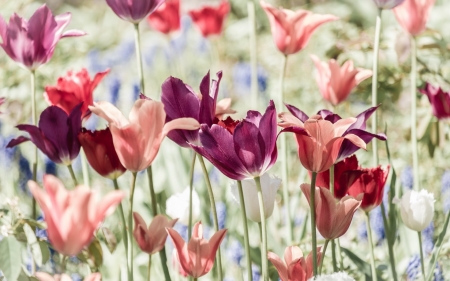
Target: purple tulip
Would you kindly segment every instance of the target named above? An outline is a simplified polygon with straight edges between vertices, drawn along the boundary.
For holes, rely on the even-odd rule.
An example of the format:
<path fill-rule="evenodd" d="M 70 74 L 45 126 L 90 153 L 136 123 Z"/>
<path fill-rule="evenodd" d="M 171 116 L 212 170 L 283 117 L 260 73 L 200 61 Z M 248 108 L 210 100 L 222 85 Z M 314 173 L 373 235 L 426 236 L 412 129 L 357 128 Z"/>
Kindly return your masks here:
<path fill-rule="evenodd" d="M 228 177 L 235 180 L 240 180 L 257 177 L 263 174 L 267 171 L 275 164 L 277 157 L 277 149 L 276 145 L 277 133 L 277 128 L 276 111 L 273 101 L 272 100 L 263 115 L 256 111 L 248 111 L 247 116 L 244 120 L 237 122 L 230 122 L 231 118 L 213 125 L 202 124 L 199 133 L 199 138 L 202 146 L 191 144 L 192 148 L 198 153 L 209 160 L 212 164 Z"/>
<path fill-rule="evenodd" d="M 376 138 L 383 141 L 387 139 L 384 134 L 374 134 L 366 131 L 366 121 L 373 113 L 378 107 L 372 107 L 363 112 L 356 116 L 356 122 L 351 125 L 343 134 L 342 136 L 349 134 L 353 134 L 359 137 L 367 144 L 374 138 Z M 356 152 L 359 148 L 348 140 L 344 140 L 340 150 L 338 158 L 336 161 L 336 163 L 350 156 Z M 292 105 L 286 104 L 286 106 L 290 113 L 302 122 L 304 123 L 309 117 L 304 112 Z M 342 119 L 340 116 L 328 110 L 322 110 L 317 113 L 324 119 L 329 121 L 333 124 Z"/>
<path fill-rule="evenodd" d="M 392 9 L 401 4 L 406 0 L 373 0 L 376 6 L 381 9 Z"/>
<path fill-rule="evenodd" d="M 418 91 L 427 96 L 432 107 L 433 115 L 440 119 L 450 118 L 450 92 L 444 92 L 440 87 L 436 87 L 426 82 L 425 88 Z"/>
<path fill-rule="evenodd" d="M 34 70 L 43 64 L 47 63 L 53 55 L 57 42 L 62 38 L 86 35 L 83 31 L 73 30 L 63 32 L 63 29 L 69 24 L 71 17 L 70 13 L 54 16 L 49 8 L 44 4 L 32 15 L 29 21 L 20 17 L 16 14 L 12 14 L 8 25 L 0 15 L 0 35 L 2 43 L 0 45 L 5 51 L 9 57 L 29 70 Z"/>
<path fill-rule="evenodd" d="M 67 165 L 71 164 L 71 161 L 78 156 L 80 149 L 80 144 L 78 140 L 78 134 L 81 130 L 81 110 L 82 102 L 73 109 L 69 115 L 63 110 L 56 106 L 50 106 L 41 113 L 38 127 L 31 125 L 22 124 L 17 126 L 19 130 L 28 132 L 30 136 L 29 138 L 22 136 L 12 140 L 8 143 L 7 147 L 11 148 L 22 143 L 30 140 L 50 159 L 55 163 Z"/>
<path fill-rule="evenodd" d="M 106 0 L 107 3 L 117 16 L 124 20 L 132 23 L 137 24 L 147 17 L 150 14 L 158 8 L 161 4 L 165 2 L 165 0 Z"/>

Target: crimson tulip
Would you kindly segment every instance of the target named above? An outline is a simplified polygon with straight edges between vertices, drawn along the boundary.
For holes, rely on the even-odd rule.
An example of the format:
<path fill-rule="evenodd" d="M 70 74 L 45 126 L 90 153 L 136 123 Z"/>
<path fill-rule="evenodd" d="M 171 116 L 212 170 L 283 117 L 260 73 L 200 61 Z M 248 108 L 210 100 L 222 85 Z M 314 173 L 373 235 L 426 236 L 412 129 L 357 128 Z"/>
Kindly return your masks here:
<path fill-rule="evenodd" d="M 427 96 L 432 108 L 433 115 L 440 119 L 450 118 L 450 92 L 444 92 L 441 87 L 434 86 L 430 83 L 426 83 L 424 89 L 418 90 L 423 94 Z"/>
<path fill-rule="evenodd" d="M 226 15 L 228 14 L 230 9 L 230 5 L 228 1 L 224 0 L 218 7 L 210 6 L 204 6 L 199 9 L 189 11 L 189 15 L 190 15 L 194 23 L 201 32 L 204 37 L 208 37 L 212 35 L 220 35 L 222 31 Z"/>
<path fill-rule="evenodd" d="M 148 23 L 155 29 L 165 34 L 169 34 L 171 32 L 180 30 L 180 0 L 166 0 L 161 6 L 148 16 L 147 19 Z"/>

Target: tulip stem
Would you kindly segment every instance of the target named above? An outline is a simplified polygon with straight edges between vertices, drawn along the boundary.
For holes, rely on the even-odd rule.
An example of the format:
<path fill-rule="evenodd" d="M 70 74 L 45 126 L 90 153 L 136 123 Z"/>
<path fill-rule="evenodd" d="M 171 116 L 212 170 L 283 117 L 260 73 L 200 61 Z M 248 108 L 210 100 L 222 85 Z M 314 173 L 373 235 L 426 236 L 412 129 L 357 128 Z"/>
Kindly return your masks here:
<path fill-rule="evenodd" d="M 67 166 L 70 173 L 72 179 L 74 183 L 74 186 L 77 186 L 78 184 L 76 177 L 71 164 L 70 164 Z"/>
<path fill-rule="evenodd" d="M 68 259 L 68 256 L 62 255 L 61 260 L 61 273 L 65 273 L 66 271 L 66 267 Z"/>
<path fill-rule="evenodd" d="M 337 253 L 339 257 L 339 263 L 340 267 L 339 269 L 341 272 L 344 268 L 343 259 L 340 243 L 340 241 L 338 237 L 337 239 L 335 239 L 337 246 Z"/>
<path fill-rule="evenodd" d="M 311 221 L 312 243 L 313 265 L 313 276 L 317 276 L 317 245 L 316 228 L 316 224 L 315 203 L 315 187 L 317 174 L 316 172 L 312 172 L 311 180 L 310 193 L 310 203 Z"/>
<path fill-rule="evenodd" d="M 333 196 L 333 197 L 335 196 L 334 187 L 334 180 L 335 174 L 334 169 L 335 171 L 335 165 L 332 165 L 329 170 L 329 176 L 330 180 L 329 184 L 330 188 L 330 192 Z M 338 271 L 337 266 L 336 254 L 335 243 L 334 239 L 332 240 L 331 241 L 332 258 L 333 270 L 335 272 L 337 272 Z"/>
<path fill-rule="evenodd" d="M 262 248 L 261 254 L 262 266 L 262 271 L 263 279 L 264 281 L 269 280 L 268 266 L 267 249 L 267 232 L 266 225 L 265 210 L 263 197 L 260 178 L 259 176 L 254 178 L 256 185 L 258 193 L 258 197 L 260 213 L 261 220 Z"/>
<path fill-rule="evenodd" d="M 391 227 L 388 222 L 386 216 L 386 211 L 383 201 L 380 206 L 382 215 L 383 223 L 385 230 L 385 232 L 389 235 L 386 235 L 387 244 L 388 248 L 390 264 L 391 265 L 392 277 L 394 281 L 397 281 L 397 277 L 396 268 L 395 258 L 393 250 L 393 245 L 395 241 L 392 241 L 392 232 L 393 230 L 395 234 L 395 230 L 391 229 Z"/>
<path fill-rule="evenodd" d="M 365 212 L 366 217 L 365 215 L 367 229 L 368 241 L 370 249 L 371 259 L 371 263 L 372 279 L 373 281 L 377 281 L 377 276 L 375 262 L 374 250 L 372 233 L 370 221 L 370 216 L 369 212 Z"/>
<path fill-rule="evenodd" d="M 35 69 L 30 72 L 31 79 L 30 83 L 31 91 L 31 95 L 32 117 L 32 122 L 35 127 L 37 124 L 36 97 L 35 98 L 36 93 L 36 78 Z M 32 180 L 35 181 L 37 180 L 37 168 L 38 154 L 38 150 L 37 146 L 35 146 L 34 151 L 34 157 L 32 165 Z M 32 218 L 36 220 L 37 218 L 37 210 L 36 201 L 34 197 L 32 197 Z"/>
<path fill-rule="evenodd" d="M 82 171 L 83 177 L 83 182 L 85 186 L 90 186 L 89 177 L 89 173 L 86 156 L 84 149 L 83 148 L 80 152 L 81 160 Z"/>
<path fill-rule="evenodd" d="M 152 260 L 152 256 L 151 254 L 147 255 L 149 256 L 148 267 L 148 281 L 152 280 L 151 279 L 151 270 Z"/>
<path fill-rule="evenodd" d="M 373 64 L 372 87 L 372 107 L 376 107 L 378 102 L 377 100 L 378 96 L 377 97 L 378 83 L 378 76 L 379 54 L 380 45 L 381 27 L 381 23 L 382 9 L 380 8 L 377 15 L 376 22 L 375 38 L 374 45 Z M 373 156 L 373 163 L 374 167 L 378 167 L 378 153 L 377 140 L 376 138 L 372 140 Z M 376 134 L 377 130 L 377 111 L 374 111 L 372 119 L 372 133 Z"/>
<path fill-rule="evenodd" d="M 324 244 L 324 246 L 322 254 L 321 263 L 320 261 L 319 275 L 323 274 L 322 273 L 323 261 L 324 261 L 327 248 L 328 244 L 331 241 L 327 239 Z"/>
<path fill-rule="evenodd" d="M 425 268 L 424 263 L 424 258 L 422 242 L 422 238 L 421 231 L 418 231 L 419 246 L 420 250 L 421 266 L 422 273 L 424 281 L 425 280 L 426 280 Z"/>
<path fill-rule="evenodd" d="M 132 241 L 133 233 L 133 203 L 135 187 L 137 175 L 137 172 L 132 172 L 132 181 L 130 191 L 129 206 L 128 227 L 128 236 L 130 240 L 129 251 L 130 266 L 129 281 L 133 281 L 133 245 Z"/>
<path fill-rule="evenodd" d="M 249 238 L 247 219 L 246 212 L 245 203 L 242 186 L 242 182 L 238 179 L 237 183 L 239 194 L 243 224 L 244 230 L 244 241 L 246 256 L 246 260 L 247 270 L 248 278 L 247 276 L 248 281 L 252 281 L 252 269 L 251 265 L 252 265 L 250 253 Z"/>
<path fill-rule="evenodd" d="M 219 231 L 218 218 L 217 213 L 214 196 L 212 186 L 209 177 L 207 169 L 202 156 L 198 153 L 198 158 L 202 168 L 204 175 L 208 192 L 210 201 L 212 214 L 213 218 L 214 227 L 216 232 Z M 221 255 L 221 251 L 220 247 L 218 247 L 217 256 L 217 265 L 219 276 L 219 280 L 223 280 L 222 267 Z"/>
<path fill-rule="evenodd" d="M 140 82 L 140 88 L 142 93 L 145 94 L 144 78 L 143 69 L 142 57 L 141 50 L 141 44 L 139 27 L 139 23 L 135 23 L 137 24 L 134 24 L 135 34 L 135 45 L 137 62 L 139 78 Z"/>
<path fill-rule="evenodd" d="M 128 275 L 130 278 L 130 273 L 128 253 L 128 237 L 126 227 L 126 221 L 125 217 L 122 203 L 120 203 L 118 207 L 119 207 L 120 218 L 121 220 L 122 225 L 122 229 L 123 241 L 125 249 L 126 261 Z M 119 186 L 118 185 L 117 179 L 114 179 L 113 181 L 115 190 L 120 190 Z"/>
<path fill-rule="evenodd" d="M 193 200 L 193 184 L 195 165 L 196 158 L 196 154 L 194 151 L 190 170 L 189 189 L 189 212 L 188 231 L 188 240 L 190 240 L 192 233 L 193 208 L 192 204 Z"/>
<path fill-rule="evenodd" d="M 255 8 L 255 4 L 253 0 L 249 0 L 247 3 L 248 17 L 249 23 L 250 45 L 250 51 L 251 73 L 251 100 L 253 105 L 257 107 L 259 106 L 258 97 L 258 92 L 257 59 L 257 50 L 256 27 L 256 21 Z"/>
<path fill-rule="evenodd" d="M 418 155 L 417 132 L 416 124 L 417 126 L 417 113 L 416 115 L 417 107 L 416 86 L 417 62 L 417 58 L 416 60 L 417 52 L 416 41 L 414 35 L 411 38 L 411 71 L 410 75 L 411 85 L 411 143 L 413 163 L 413 176 L 414 180 L 413 184 L 416 191 L 420 189 L 419 176 Z"/>

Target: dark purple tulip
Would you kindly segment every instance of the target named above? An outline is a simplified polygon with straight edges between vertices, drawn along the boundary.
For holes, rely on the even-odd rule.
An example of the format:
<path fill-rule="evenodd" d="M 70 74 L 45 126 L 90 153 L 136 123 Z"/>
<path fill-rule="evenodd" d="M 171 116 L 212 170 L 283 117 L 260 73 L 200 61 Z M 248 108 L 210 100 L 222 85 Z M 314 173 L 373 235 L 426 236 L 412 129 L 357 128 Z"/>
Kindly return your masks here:
<path fill-rule="evenodd" d="M 257 177 L 263 174 L 275 164 L 277 157 L 277 149 L 276 145 L 277 133 L 277 128 L 276 111 L 272 100 L 263 115 L 256 111 L 248 111 L 246 118 L 238 123 L 233 131 L 230 127 L 228 122 L 210 125 L 202 124 L 199 133 L 199 138 L 202 146 L 191 144 L 193 149 L 207 159 L 224 174 L 228 177 L 235 180 L 240 180 Z"/>
<path fill-rule="evenodd" d="M 374 134 L 366 131 L 366 121 L 373 113 L 378 107 L 372 107 L 363 112 L 356 116 L 356 122 L 354 123 L 344 132 L 342 136 L 349 134 L 353 134 L 359 137 L 367 144 L 374 138 L 376 138 L 383 141 L 387 139 L 384 134 Z M 356 152 L 359 148 L 348 140 L 344 140 L 344 141 L 340 149 L 338 159 L 335 161 L 338 162 L 350 156 Z M 328 110 L 320 110 L 317 114 L 321 116 L 324 120 L 328 120 L 333 124 L 342 119 L 340 116 Z M 293 115 L 303 123 L 309 118 L 304 112 L 292 105 L 286 104 L 286 106 L 290 113 Z"/>
<path fill-rule="evenodd" d="M 426 82 L 425 88 L 418 91 L 427 96 L 432 107 L 433 115 L 440 119 L 450 118 L 450 92 L 444 92 L 440 87 L 436 87 Z"/>
<path fill-rule="evenodd" d="M 106 0 L 107 3 L 117 16 L 126 21 L 136 24 L 140 22 L 159 7 L 166 0 Z"/>
<path fill-rule="evenodd" d="M 19 130 L 28 132 L 30 136 L 29 138 L 22 136 L 12 140 L 8 143 L 7 147 L 10 148 L 30 140 L 46 155 L 55 163 L 67 165 L 71 164 L 71 161 L 78 156 L 80 149 L 80 144 L 78 138 L 78 134 L 81 129 L 81 112 L 82 102 L 73 109 L 69 115 L 63 110 L 56 106 L 50 106 L 41 113 L 38 127 L 31 125 L 22 124 L 17 126 Z"/>

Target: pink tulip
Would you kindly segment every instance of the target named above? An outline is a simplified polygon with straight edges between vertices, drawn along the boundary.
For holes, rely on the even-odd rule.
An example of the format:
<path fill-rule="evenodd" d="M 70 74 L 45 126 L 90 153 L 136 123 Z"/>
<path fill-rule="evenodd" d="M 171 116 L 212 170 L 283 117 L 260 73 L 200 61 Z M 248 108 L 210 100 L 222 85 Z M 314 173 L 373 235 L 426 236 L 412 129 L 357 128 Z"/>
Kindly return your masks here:
<path fill-rule="evenodd" d="M 59 275 L 59 274 L 52 276 L 50 274 L 42 272 L 36 272 L 35 277 L 40 281 L 72 281 L 72 279 L 69 275 L 65 274 L 63 274 Z M 88 276 L 83 280 L 85 281 L 101 281 L 102 278 L 100 273 L 93 273 Z"/>
<path fill-rule="evenodd" d="M 199 123 L 195 120 L 191 118 L 181 118 L 173 120 L 165 124 L 166 115 L 163 104 L 161 102 L 145 99 L 139 99 L 135 103 L 129 115 L 128 121 L 119 110 L 115 106 L 108 102 L 100 102 L 88 107 L 92 112 L 108 122 L 113 138 L 113 142 L 120 161 L 124 167 L 133 172 L 137 172 L 145 169 L 151 165 L 159 150 L 161 143 L 168 132 L 175 129 L 190 130 L 195 130 L 199 128 Z"/>
<path fill-rule="evenodd" d="M 304 10 L 299 10 L 295 12 L 291 10 L 283 9 L 277 9 L 263 1 L 259 3 L 265 11 L 270 21 L 273 38 L 278 48 L 283 54 L 287 55 L 296 53 L 305 48 L 315 30 L 323 24 L 332 21 L 338 20 L 339 18 L 333 15 L 323 15 L 317 14 Z"/>
<path fill-rule="evenodd" d="M 167 235 L 166 228 L 171 228 L 176 224 L 177 219 L 172 220 L 168 220 L 165 216 L 161 215 L 155 216 L 151 223 L 148 227 L 142 217 L 138 213 L 134 212 L 133 214 L 135 223 L 135 228 L 133 233 L 134 237 L 142 251 L 151 255 L 158 252 L 162 250 L 167 239 Z"/>
<path fill-rule="evenodd" d="M 372 76 L 372 71 L 364 69 L 354 68 L 353 61 L 346 61 L 341 67 L 333 58 L 328 63 L 320 61 L 318 57 L 314 55 L 311 55 L 317 70 L 316 80 L 323 98 L 333 105 L 339 104 L 347 98 L 355 86 L 356 86 L 366 79 Z"/>
<path fill-rule="evenodd" d="M 336 200 L 329 190 L 325 188 L 315 187 L 315 204 L 316 226 L 321 235 L 326 239 L 336 239 L 346 233 L 351 223 L 354 214 L 361 204 L 362 195 L 359 195 L 356 199 L 352 197 L 348 196 L 343 197 L 340 201 L 336 202 Z M 310 203 L 310 184 L 302 184 L 301 189 Z"/>
<path fill-rule="evenodd" d="M 312 277 L 313 273 L 313 263 L 312 252 L 305 258 L 300 248 L 296 246 L 290 246 L 285 249 L 284 256 L 285 264 L 275 253 L 269 252 L 267 257 L 277 270 L 281 281 L 307 281 Z M 321 253 L 320 246 L 317 250 L 317 263 L 320 263 L 322 253 Z"/>
<path fill-rule="evenodd" d="M 47 63 L 53 55 L 56 45 L 60 39 L 67 37 L 81 36 L 86 34 L 84 32 L 76 30 L 70 30 L 63 33 L 63 29 L 69 24 L 71 17 L 70 13 L 54 16 L 49 8 L 44 4 L 32 15 L 29 21 L 13 13 L 8 25 L 0 15 L 0 45 L 5 51 L 9 57 L 21 65 L 30 70 L 35 70 L 41 65 Z"/>
<path fill-rule="evenodd" d="M 187 244 L 174 229 L 167 228 L 167 231 L 173 242 L 177 252 L 181 267 L 189 276 L 196 278 L 200 277 L 208 273 L 213 266 L 216 252 L 225 236 L 227 230 L 225 229 L 220 230 L 213 235 L 209 241 L 203 238 L 203 230 L 201 222 L 198 222 L 194 225 L 191 239 Z"/>
<path fill-rule="evenodd" d="M 178 272 L 181 276 L 185 277 L 189 276 L 188 275 L 181 266 L 180 263 L 179 257 L 178 256 L 177 249 L 173 249 L 172 254 L 172 265 Z"/>
<path fill-rule="evenodd" d="M 78 254 L 85 247 L 89 245 L 94 235 L 94 232 L 106 216 L 112 212 L 125 196 L 122 191 L 111 191 L 100 203 L 97 199 L 94 192 L 87 187 L 82 185 L 77 186 L 74 190 L 68 191 L 60 180 L 52 175 L 44 175 L 44 187 L 45 191 L 39 187 L 37 183 L 33 181 L 28 182 L 29 189 L 43 211 L 47 227 L 48 237 L 54 249 L 65 256 L 73 256 Z"/>
<path fill-rule="evenodd" d="M 427 22 L 431 11 L 434 5 L 436 0 L 405 0 L 402 4 L 393 9 L 395 15 L 400 25 L 409 33 L 414 36 L 418 35 L 424 31 L 425 31 Z"/>

